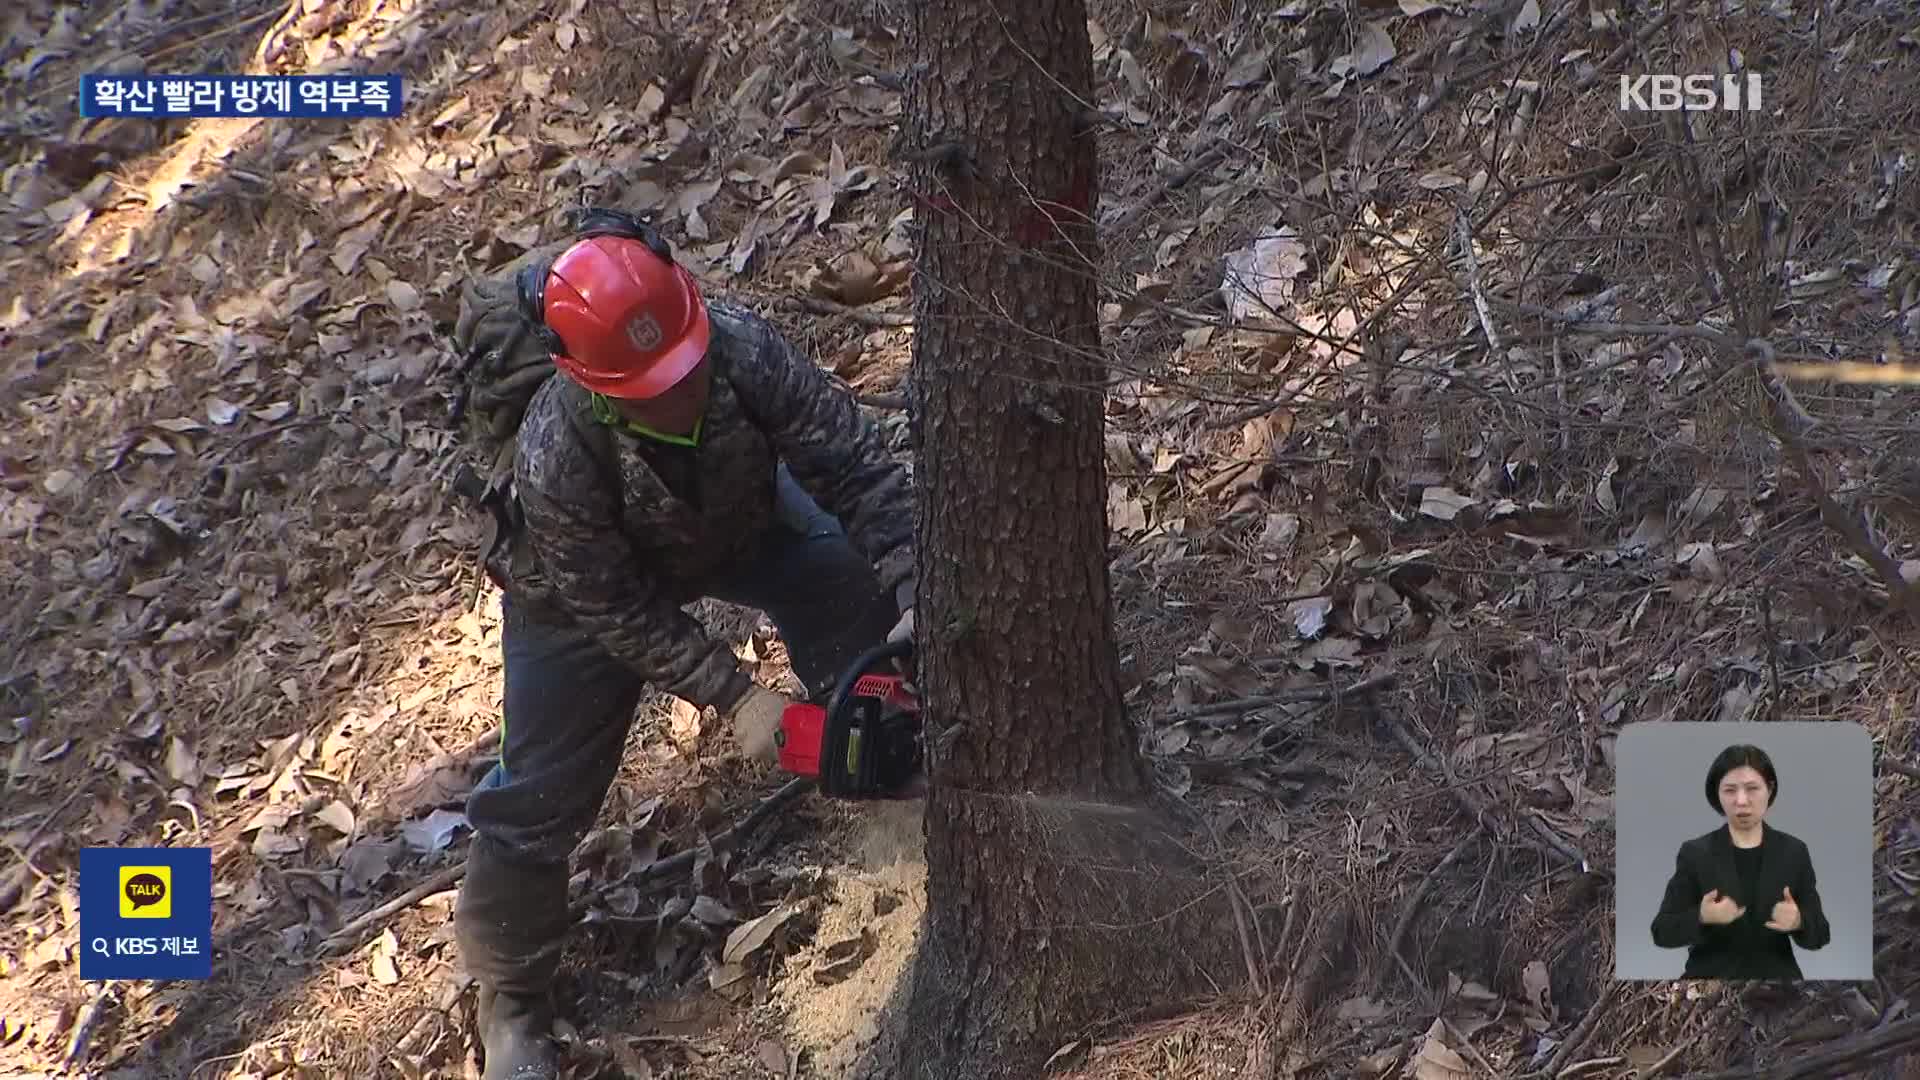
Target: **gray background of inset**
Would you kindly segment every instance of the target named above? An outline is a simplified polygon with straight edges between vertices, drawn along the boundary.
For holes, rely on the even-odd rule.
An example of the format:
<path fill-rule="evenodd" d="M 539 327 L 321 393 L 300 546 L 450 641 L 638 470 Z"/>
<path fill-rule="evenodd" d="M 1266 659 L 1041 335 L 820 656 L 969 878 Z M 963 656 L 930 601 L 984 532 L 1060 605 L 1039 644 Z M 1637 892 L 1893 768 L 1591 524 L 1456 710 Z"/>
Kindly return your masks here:
<path fill-rule="evenodd" d="M 1651 927 L 1682 842 L 1723 826 L 1726 820 L 1705 801 L 1705 782 L 1712 760 L 1727 746 L 1744 743 L 1760 746 L 1772 760 L 1781 788 L 1765 822 L 1805 841 L 1814 864 L 1816 883 L 1833 936 L 1827 947 L 1812 951 L 1793 948 L 1805 979 L 1871 980 L 1872 757 L 1870 736 L 1860 724 L 1836 722 L 1671 723 L 1642 722 L 1624 726 L 1616 743 L 1616 978 L 1675 980 L 1682 976 L 1687 949 L 1661 949 L 1652 942 Z"/>

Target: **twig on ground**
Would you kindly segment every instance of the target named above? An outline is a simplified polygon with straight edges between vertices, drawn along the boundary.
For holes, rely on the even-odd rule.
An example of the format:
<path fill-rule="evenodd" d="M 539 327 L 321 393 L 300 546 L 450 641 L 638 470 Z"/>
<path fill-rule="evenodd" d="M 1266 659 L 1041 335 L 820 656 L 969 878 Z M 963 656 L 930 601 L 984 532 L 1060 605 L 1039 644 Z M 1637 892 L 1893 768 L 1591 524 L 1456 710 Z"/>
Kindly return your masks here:
<path fill-rule="evenodd" d="M 1236 868 L 1232 864 L 1224 844 L 1211 820 L 1203 817 L 1203 821 L 1212 837 L 1218 857 L 1226 862 L 1227 883 L 1237 934 L 1241 943 L 1250 986 L 1258 998 L 1266 998 L 1268 990 L 1261 962 L 1264 950 L 1256 945 L 1254 937 L 1258 930 L 1251 926 L 1251 905 L 1240 884 Z"/>
<path fill-rule="evenodd" d="M 1884 770 L 1915 779 L 1920 781 L 1920 768 L 1910 765 L 1888 756 L 1883 755 L 1879 760 L 1879 765 Z"/>
<path fill-rule="evenodd" d="M 304 10 L 304 0 L 291 0 L 279 17 L 258 40 L 252 58 L 252 63 L 255 69 L 260 69 L 278 56 L 280 39 L 294 19 Z"/>
<path fill-rule="evenodd" d="M 1621 1064 L 1627 1059 L 1621 1056 L 1608 1056 L 1589 1059 L 1572 1064 L 1558 1073 L 1556 1080 L 1565 1080 L 1588 1072 Z"/>
<path fill-rule="evenodd" d="M 1401 942 L 1439 874 L 1458 859 L 1480 835 L 1481 827 L 1477 824 L 1447 855 L 1425 872 L 1406 902 L 1388 942 L 1388 953 L 1399 958 Z M 1383 969 L 1376 974 L 1374 992 L 1379 993 L 1387 976 Z"/>
<path fill-rule="evenodd" d="M 1426 748 L 1418 743 L 1398 720 L 1388 717 L 1389 727 L 1398 742 L 1429 771 L 1441 777 L 1452 794 L 1482 825 L 1499 820 L 1499 816 L 1492 804 L 1477 796 L 1464 785 L 1455 782 L 1446 767 Z M 1539 838 L 1539 842 L 1528 844 L 1544 854 L 1556 855 L 1589 873 L 1591 867 L 1578 849 L 1559 837 L 1544 822 L 1529 814 L 1522 814 L 1522 818 Z"/>
<path fill-rule="evenodd" d="M 1783 378 L 1801 381 L 1825 380 L 1846 384 L 1881 385 L 1920 385 L 1920 365 L 1906 364 L 1880 364 L 1863 361 L 1804 362 L 1781 361 L 1773 365 L 1774 371 Z"/>
<path fill-rule="evenodd" d="M 1566 313 L 1550 308 L 1507 300 L 1497 297 L 1489 297 L 1489 304 L 1520 314 L 1535 317 L 1574 328 L 1584 334 L 1621 336 L 1682 337 L 1703 339 L 1736 351 L 1744 346 L 1744 341 L 1734 334 L 1701 324 L 1683 325 L 1675 324 L 1599 321 L 1582 318 L 1579 313 Z"/>
<path fill-rule="evenodd" d="M 1610 980 L 1598 1000 L 1588 1010 L 1579 1023 L 1552 1055 L 1543 1071 L 1546 1076 L 1554 1077 L 1559 1076 L 1562 1064 L 1581 1048 L 1591 1036 L 1600 1019 L 1610 1008 L 1618 994 L 1622 983 Z"/>
<path fill-rule="evenodd" d="M 1457 212 L 1457 231 L 1462 253 L 1468 272 L 1468 281 L 1478 320 L 1486 338 L 1489 358 L 1497 358 L 1501 350 L 1501 340 L 1493 321 L 1487 294 L 1484 287 L 1470 223 L 1463 209 Z"/>
<path fill-rule="evenodd" d="M 1177 722 L 1217 716 L 1229 716 L 1282 704 L 1327 701 L 1354 695 L 1367 694 L 1391 684 L 1397 679 L 1397 673 L 1389 671 L 1370 677 L 1345 688 L 1332 686 L 1302 688 L 1208 704 L 1170 713 L 1163 718 L 1164 722 Z"/>
<path fill-rule="evenodd" d="M 664 859 L 658 859 L 621 877 L 604 883 L 570 906 L 570 917 L 577 919 L 595 902 L 612 890 L 623 885 L 639 885 L 667 878 L 692 868 L 699 850 L 696 846 Z M 815 782 L 810 778 L 799 776 L 764 798 L 736 824 L 713 836 L 710 842 L 716 852 L 724 849 L 757 826 L 775 811 L 812 788 Z"/>
<path fill-rule="evenodd" d="M 792 296 L 789 301 L 803 310 L 816 314 L 841 316 L 862 324 L 880 328 L 913 326 L 913 316 L 904 313 L 867 311 L 820 298 L 807 296 Z"/>
<path fill-rule="evenodd" d="M 1522 817 L 1541 840 L 1572 862 L 1578 864 L 1583 872 L 1589 872 L 1590 868 L 1585 856 L 1578 848 L 1554 831 L 1535 809 L 1523 813 Z"/>
<path fill-rule="evenodd" d="M 1286 915 L 1280 932 L 1274 944 L 1274 952 L 1268 959 L 1268 968 L 1275 968 L 1279 966 L 1281 955 L 1285 952 L 1292 935 L 1295 923 L 1301 909 L 1305 903 L 1305 884 L 1297 882 L 1291 892 Z M 1292 963 L 1285 967 L 1290 979 Z"/>
<path fill-rule="evenodd" d="M 118 992 L 112 985 L 102 983 L 98 991 L 88 1003 L 76 1024 L 65 1058 L 66 1068 L 72 1069 L 85 1059 L 90 1042 L 108 1008 L 118 1003 Z"/>
<path fill-rule="evenodd" d="M 337 955 L 351 950 L 364 932 L 431 896 L 454 886 L 465 876 L 467 863 L 463 860 L 437 872 L 422 882 L 391 900 L 379 905 L 346 923 L 321 943 L 320 954 L 328 956 Z"/>
<path fill-rule="evenodd" d="M 1638 1075 L 1637 1080 L 1652 1080 L 1679 1058 L 1687 1048 L 1688 1043 L 1683 1041 L 1663 1057 Z"/>
<path fill-rule="evenodd" d="M 1223 139 L 1216 139 L 1151 194 L 1142 199 L 1116 221 L 1109 231 L 1111 236 L 1121 236 L 1130 232 L 1146 214 L 1172 194 L 1224 159 L 1231 144 Z"/>
<path fill-rule="evenodd" d="M 1621 45 L 1576 80 L 1574 85 L 1577 90 L 1589 89 L 1630 54 L 1638 50 L 1661 33 L 1682 9 L 1678 7 L 1671 7 L 1639 29 L 1631 39 Z"/>
<path fill-rule="evenodd" d="M 190 39 L 166 46 L 142 57 L 145 66 L 151 71 L 155 62 L 165 57 L 221 37 L 228 36 L 275 17 L 271 10 L 243 20 L 222 26 Z"/>
<path fill-rule="evenodd" d="M 1774 352 L 1769 342 L 1758 338 L 1747 342 L 1744 349 L 1753 362 L 1768 403 L 1769 426 L 1807 483 L 1820 509 L 1821 519 L 1880 577 L 1892 606 L 1904 611 L 1916 624 L 1920 624 L 1920 591 L 1905 579 L 1899 564 L 1873 534 L 1872 525 L 1863 514 L 1843 508 L 1830 493 L 1806 449 L 1804 438 L 1818 423 L 1807 414 L 1773 368 Z"/>
<path fill-rule="evenodd" d="M 443 869 L 404 893 L 351 920 L 323 941 L 321 951 L 323 955 L 334 955 L 350 950 L 364 932 L 425 899 L 458 883 L 467 871 L 463 861 Z M 602 886 L 570 908 L 576 919 L 591 902 L 623 883 L 638 884 L 667 877 L 693 866 L 698 848 L 690 848 L 671 857 L 655 861 L 640 869 Z M 762 800 L 738 823 L 713 837 L 712 846 L 718 850 L 757 825 L 774 811 L 813 786 L 813 780 L 801 776 Z"/>
<path fill-rule="evenodd" d="M 13 849 L 16 855 L 24 860 L 30 858 L 34 846 L 66 809 L 81 796 L 90 794 L 90 785 L 82 784 L 73 788 L 64 799 L 51 809 L 40 815 L 40 819 L 21 845 Z"/>
<path fill-rule="evenodd" d="M 1494 1068 L 1477 1048 L 1472 1044 L 1468 1035 L 1462 1031 L 1450 1020 L 1442 1017 L 1442 1021 L 1455 1046 L 1473 1060 L 1488 1076 L 1497 1077 L 1501 1075 L 1500 1071 Z"/>
<path fill-rule="evenodd" d="M 1920 1017 L 1914 1017 L 1870 1032 L 1837 1040 L 1824 1049 L 1762 1070 L 1739 1068 L 1683 1076 L 1679 1080 L 1798 1080 L 1803 1077 L 1836 1076 L 1856 1071 L 1869 1064 L 1907 1052 L 1920 1044 Z"/>

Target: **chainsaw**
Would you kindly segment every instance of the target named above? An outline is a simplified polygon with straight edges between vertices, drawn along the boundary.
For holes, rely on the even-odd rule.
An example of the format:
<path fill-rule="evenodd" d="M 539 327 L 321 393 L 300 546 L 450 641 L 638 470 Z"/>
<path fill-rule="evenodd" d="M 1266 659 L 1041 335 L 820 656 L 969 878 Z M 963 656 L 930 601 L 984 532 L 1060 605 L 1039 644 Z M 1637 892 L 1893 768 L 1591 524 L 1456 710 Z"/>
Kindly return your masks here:
<path fill-rule="evenodd" d="M 859 656 L 841 676 L 824 706 L 801 701 L 788 705 L 775 738 L 781 768 L 793 774 L 815 779 L 822 794 L 840 798 L 863 799 L 897 797 L 920 773 L 922 758 L 920 705 L 894 662 L 909 659 L 914 649 L 911 640 L 880 645 Z"/>

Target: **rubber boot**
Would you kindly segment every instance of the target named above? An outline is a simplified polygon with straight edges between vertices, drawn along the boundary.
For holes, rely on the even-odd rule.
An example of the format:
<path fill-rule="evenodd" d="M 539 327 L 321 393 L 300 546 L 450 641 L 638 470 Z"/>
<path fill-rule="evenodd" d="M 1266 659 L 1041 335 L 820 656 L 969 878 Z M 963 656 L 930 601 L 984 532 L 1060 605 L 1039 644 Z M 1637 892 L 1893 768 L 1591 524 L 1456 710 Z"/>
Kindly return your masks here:
<path fill-rule="evenodd" d="M 559 1055 L 551 1040 L 552 1009 L 550 991 L 568 922 L 567 864 L 526 864 L 505 859 L 485 837 L 476 835 L 468 852 L 468 867 L 455 909 L 456 939 L 463 963 L 479 984 L 477 1024 L 484 1053 L 484 1080 L 557 1080 Z"/>

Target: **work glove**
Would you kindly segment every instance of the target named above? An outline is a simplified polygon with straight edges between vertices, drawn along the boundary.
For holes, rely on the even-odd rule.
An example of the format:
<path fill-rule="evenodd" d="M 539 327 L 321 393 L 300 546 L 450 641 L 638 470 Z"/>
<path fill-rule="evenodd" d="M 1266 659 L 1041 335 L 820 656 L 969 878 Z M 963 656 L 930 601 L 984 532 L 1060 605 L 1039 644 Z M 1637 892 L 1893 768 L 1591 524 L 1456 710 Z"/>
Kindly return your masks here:
<path fill-rule="evenodd" d="M 781 726 L 782 717 L 791 700 L 787 696 L 756 685 L 748 690 L 731 712 L 729 720 L 743 753 L 750 758 L 776 764 L 779 760 L 776 738 Z"/>
<path fill-rule="evenodd" d="M 914 608 L 909 608 L 901 614 L 897 623 L 887 636 L 886 641 L 892 643 L 904 640 L 912 640 L 914 632 Z"/>

